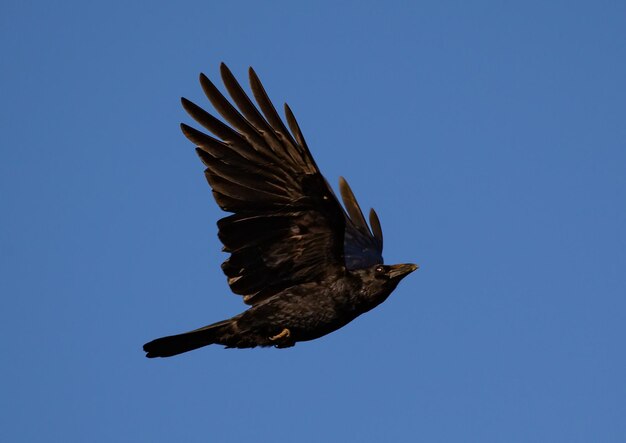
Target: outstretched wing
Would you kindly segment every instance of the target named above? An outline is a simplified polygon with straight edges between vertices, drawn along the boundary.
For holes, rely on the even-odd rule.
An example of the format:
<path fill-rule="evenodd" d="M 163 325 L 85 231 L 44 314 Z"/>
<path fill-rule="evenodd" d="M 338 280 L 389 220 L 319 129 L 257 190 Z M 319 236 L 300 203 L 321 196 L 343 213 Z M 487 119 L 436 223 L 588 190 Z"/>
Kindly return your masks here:
<path fill-rule="evenodd" d="M 344 205 L 347 212 L 346 217 L 346 224 L 344 244 L 344 258 L 347 269 L 351 270 L 364 268 L 383 263 L 382 251 L 383 249 L 383 238 L 382 231 L 379 219 L 374 209 L 370 209 L 369 217 L 371 228 L 367 224 L 360 207 L 350 187 L 344 178 L 340 176 L 339 185 L 341 194 Z"/>
<path fill-rule="evenodd" d="M 229 125 L 222 122 L 188 100 L 182 99 L 183 107 L 196 121 L 213 134 L 214 138 L 182 123 L 181 128 L 186 137 L 197 145 L 197 152 L 206 167 L 205 174 L 220 208 L 233 214 L 218 221 L 219 237 L 230 257 L 221 265 L 232 291 L 243 296 L 246 303 L 255 304 L 289 286 L 315 280 L 328 271 L 329 267 L 344 267 L 344 231 L 358 243 L 363 239 L 361 224 L 348 221 L 341 206 L 314 161 L 291 110 L 285 104 L 285 112 L 290 131 L 286 127 L 273 106 L 255 72 L 250 67 L 249 74 L 252 91 L 260 110 L 254 105 L 225 64 L 221 64 L 221 75 L 227 90 L 237 108 L 226 99 L 205 75 L 199 76 L 202 88 L 216 110 Z M 353 206 L 346 205 L 350 212 Z"/>

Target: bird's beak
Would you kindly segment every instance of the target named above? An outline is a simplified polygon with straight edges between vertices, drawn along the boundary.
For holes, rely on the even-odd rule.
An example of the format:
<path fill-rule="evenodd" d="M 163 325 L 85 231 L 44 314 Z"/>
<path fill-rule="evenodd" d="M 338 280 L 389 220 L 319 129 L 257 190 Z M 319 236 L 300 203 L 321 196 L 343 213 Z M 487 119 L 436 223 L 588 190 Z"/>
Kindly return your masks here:
<path fill-rule="evenodd" d="M 401 279 L 412 272 L 419 268 L 419 266 L 414 264 L 399 264 L 390 266 L 391 269 L 388 276 L 392 279 Z"/>

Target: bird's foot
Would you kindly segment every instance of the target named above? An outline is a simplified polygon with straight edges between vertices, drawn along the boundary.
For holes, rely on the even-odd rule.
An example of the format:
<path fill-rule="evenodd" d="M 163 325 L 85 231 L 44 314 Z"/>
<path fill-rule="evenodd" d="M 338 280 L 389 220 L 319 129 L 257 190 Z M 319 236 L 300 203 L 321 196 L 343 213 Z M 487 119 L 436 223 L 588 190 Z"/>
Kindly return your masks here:
<path fill-rule="evenodd" d="M 285 328 L 278 334 L 270 337 L 268 338 L 272 341 L 276 341 L 285 339 L 290 337 L 291 334 L 289 329 Z"/>
<path fill-rule="evenodd" d="M 269 340 L 275 342 L 275 348 L 285 348 L 294 346 L 295 342 L 292 340 L 290 340 L 291 333 L 288 328 L 284 328 L 279 334 L 269 337 Z"/>

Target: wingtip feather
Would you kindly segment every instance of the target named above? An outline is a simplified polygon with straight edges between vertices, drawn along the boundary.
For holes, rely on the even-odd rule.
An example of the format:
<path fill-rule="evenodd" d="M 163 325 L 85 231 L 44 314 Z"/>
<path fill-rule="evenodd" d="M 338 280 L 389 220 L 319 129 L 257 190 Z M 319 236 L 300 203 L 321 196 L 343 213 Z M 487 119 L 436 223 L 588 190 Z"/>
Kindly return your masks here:
<path fill-rule="evenodd" d="M 375 237 L 380 243 L 382 250 L 383 240 L 383 235 L 380 220 L 375 210 L 371 207 L 369 214 L 369 219 L 371 228 L 373 233 Z"/>

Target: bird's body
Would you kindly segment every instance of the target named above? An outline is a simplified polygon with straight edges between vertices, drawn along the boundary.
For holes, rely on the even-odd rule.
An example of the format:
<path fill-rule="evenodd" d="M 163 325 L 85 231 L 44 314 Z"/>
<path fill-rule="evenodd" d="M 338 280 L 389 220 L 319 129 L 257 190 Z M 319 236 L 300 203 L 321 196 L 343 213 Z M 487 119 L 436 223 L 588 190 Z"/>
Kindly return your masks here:
<path fill-rule="evenodd" d="M 272 105 L 254 71 L 250 70 L 252 89 L 263 115 L 255 107 L 223 63 L 222 77 L 241 114 L 233 107 L 206 77 L 200 76 L 203 89 L 217 110 L 234 128 L 229 127 L 184 98 L 183 106 L 196 120 L 222 140 L 218 140 L 182 124 L 183 133 L 198 146 L 197 151 L 207 168 L 205 173 L 217 202 L 223 210 L 234 213 L 218 222 L 218 235 L 230 257 L 221 265 L 233 292 L 240 294 L 251 307 L 237 316 L 190 332 L 156 339 L 143 346 L 149 357 L 167 357 L 211 344 L 219 344 L 233 348 L 250 348 L 260 346 L 290 347 L 299 342 L 316 339 L 336 330 L 383 302 L 395 288 L 401 279 L 417 268 L 414 264 L 382 265 L 382 232 L 376 212 L 370 211 L 370 229 L 346 181 L 340 179 L 340 188 L 345 207 L 345 211 L 315 164 L 293 115 L 286 105 L 286 114 L 291 133 L 285 127 Z"/>
<path fill-rule="evenodd" d="M 380 285 L 372 286 L 370 277 L 376 273 L 384 274 L 375 268 L 371 269 L 333 273 L 318 281 L 305 283 L 288 288 L 257 304 L 233 318 L 187 333 L 161 338 L 151 342 L 153 347 L 159 348 L 161 356 L 175 355 L 179 353 L 209 344 L 220 344 L 230 348 L 250 348 L 261 346 L 291 347 L 297 342 L 314 340 L 341 328 L 362 314 L 369 311 L 387 299 L 399 281 L 381 281 Z M 410 272 L 415 269 L 415 265 L 400 265 L 406 267 L 401 271 Z M 275 339 L 283 330 L 288 330 L 290 335 Z M 148 357 L 153 356 L 148 348 Z"/>

